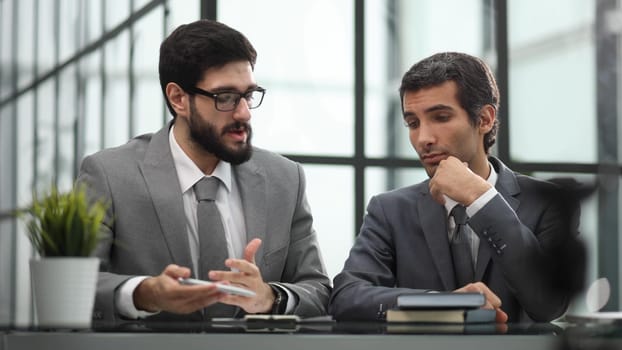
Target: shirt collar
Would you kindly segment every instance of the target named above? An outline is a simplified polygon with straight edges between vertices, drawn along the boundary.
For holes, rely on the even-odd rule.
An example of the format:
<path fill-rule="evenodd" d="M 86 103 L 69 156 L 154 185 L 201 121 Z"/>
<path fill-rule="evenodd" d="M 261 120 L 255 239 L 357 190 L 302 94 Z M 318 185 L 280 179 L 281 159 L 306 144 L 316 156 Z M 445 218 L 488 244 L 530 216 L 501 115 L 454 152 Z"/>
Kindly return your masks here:
<path fill-rule="evenodd" d="M 176 140 L 173 133 L 174 124 L 169 131 L 169 140 L 170 148 L 174 163 L 177 173 L 181 190 L 184 193 L 193 187 L 195 183 L 202 179 L 207 174 L 204 174 L 182 149 Z M 231 164 L 222 160 L 220 160 L 210 176 L 214 176 L 221 180 L 228 192 L 231 192 L 232 171 Z"/>
<path fill-rule="evenodd" d="M 494 187 L 495 187 L 497 181 L 498 175 L 495 169 L 490 162 L 488 162 L 490 171 L 489 176 L 486 181 Z M 450 211 L 459 203 L 454 200 L 444 195 L 445 201 L 445 207 L 449 216 Z"/>

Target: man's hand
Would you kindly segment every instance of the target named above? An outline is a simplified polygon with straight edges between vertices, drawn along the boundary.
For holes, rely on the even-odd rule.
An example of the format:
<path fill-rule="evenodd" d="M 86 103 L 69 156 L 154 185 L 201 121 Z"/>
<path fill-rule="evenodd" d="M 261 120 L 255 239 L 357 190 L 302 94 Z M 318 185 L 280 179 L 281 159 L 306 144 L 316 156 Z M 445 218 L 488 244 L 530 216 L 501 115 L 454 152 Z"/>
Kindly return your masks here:
<path fill-rule="evenodd" d="M 431 179 L 429 184 L 430 192 L 434 199 L 441 204 L 446 203 L 442 195 L 446 195 L 464 206 L 468 206 L 479 197 L 492 187 L 486 180 L 474 173 L 468 168 L 467 164 L 462 162 L 454 156 L 450 156 L 446 159 L 441 161 L 436 169 L 434 176 Z"/>
<path fill-rule="evenodd" d="M 178 281 L 179 277 L 185 278 L 190 277 L 191 273 L 190 269 L 172 264 L 167 266 L 160 275 L 143 280 L 134 291 L 133 298 L 134 304 L 137 309 L 151 312 L 166 311 L 175 313 L 186 314 L 199 310 L 220 301 L 226 295 L 218 291 L 216 285 L 192 285 L 194 286 L 181 285 Z"/>
<path fill-rule="evenodd" d="M 220 300 L 220 302 L 231 305 L 239 306 L 248 313 L 270 313 L 275 298 L 271 287 L 263 281 L 261 274 L 255 263 L 255 255 L 262 242 L 259 238 L 254 238 L 246 247 L 244 251 L 244 259 L 227 259 L 224 264 L 230 268 L 234 269 L 234 271 L 210 271 L 209 276 L 210 280 L 217 281 L 222 281 L 254 291 L 257 294 L 253 297 L 248 297 L 233 295 L 227 295 Z"/>
<path fill-rule="evenodd" d="M 486 303 L 482 308 L 492 309 L 496 310 L 496 323 L 506 323 L 508 319 L 507 315 L 501 308 L 501 301 L 498 296 L 491 291 L 484 283 L 480 282 L 474 282 L 476 283 L 471 283 L 461 288 L 455 290 L 454 292 L 478 292 L 483 294 L 486 299 Z"/>

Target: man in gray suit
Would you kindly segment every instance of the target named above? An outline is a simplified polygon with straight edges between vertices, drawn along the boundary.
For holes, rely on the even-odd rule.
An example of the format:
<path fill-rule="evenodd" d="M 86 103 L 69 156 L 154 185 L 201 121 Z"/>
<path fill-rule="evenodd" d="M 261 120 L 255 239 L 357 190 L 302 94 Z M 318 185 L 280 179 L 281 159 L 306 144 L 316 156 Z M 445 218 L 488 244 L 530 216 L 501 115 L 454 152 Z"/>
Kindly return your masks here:
<path fill-rule="evenodd" d="M 248 313 L 286 313 L 309 316 L 325 314 L 331 283 L 325 272 L 305 193 L 304 173 L 300 165 L 275 154 L 251 146 L 250 110 L 260 106 L 265 90 L 256 84 L 253 73 L 257 53 L 244 35 L 216 21 L 201 20 L 177 28 L 161 45 L 159 69 L 161 87 L 174 120 L 156 133 L 138 136 L 122 146 L 101 151 L 84 159 L 78 181 L 88 184 L 90 196 L 107 200 L 110 205 L 105 220 L 104 237 L 96 252 L 102 260 L 93 318 L 108 320 L 145 318 L 158 321 L 198 321 L 214 317 L 238 317 Z M 242 296 L 220 292 L 216 285 L 181 285 L 178 279 L 191 277 L 206 279 L 251 290 L 255 296 Z M 215 185 L 211 198 L 200 198 L 198 187 L 204 180 Z M 196 214 L 203 202 L 210 204 L 213 216 Z"/>
<path fill-rule="evenodd" d="M 497 115 L 499 95 L 495 80 L 488 66 L 480 59 L 462 53 L 440 53 L 427 58 L 416 64 L 404 75 L 400 89 L 404 121 L 409 131 L 409 137 L 430 179 L 418 184 L 377 195 L 370 200 L 364 222 L 342 272 L 335 277 L 329 310 L 338 320 L 369 320 L 384 319 L 387 309 L 395 308 L 397 295 L 438 291 L 481 292 L 486 296 L 486 307 L 497 309 L 497 322 L 549 321 L 563 314 L 569 302 L 569 295 L 555 284 L 555 252 L 577 233 L 577 226 L 569 223 L 570 214 L 575 208 L 559 201 L 555 185 L 513 172 L 498 159 L 489 155 L 490 148 L 495 142 L 498 125 Z M 467 223 L 460 231 L 466 238 L 460 251 L 458 243 L 454 208 L 466 209 Z"/>

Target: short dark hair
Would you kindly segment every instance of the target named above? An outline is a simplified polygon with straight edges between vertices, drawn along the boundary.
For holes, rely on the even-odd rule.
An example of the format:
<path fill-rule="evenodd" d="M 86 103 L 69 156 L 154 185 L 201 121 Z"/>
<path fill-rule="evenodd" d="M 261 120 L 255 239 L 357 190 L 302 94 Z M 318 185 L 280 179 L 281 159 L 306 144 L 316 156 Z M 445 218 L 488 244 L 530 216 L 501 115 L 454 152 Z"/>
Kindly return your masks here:
<path fill-rule="evenodd" d="M 171 33 L 162 43 L 160 47 L 159 72 L 160 83 L 168 108 L 172 115 L 177 116 L 166 95 L 166 87 L 171 81 L 177 84 L 183 89 L 187 89 L 195 86 L 203 77 L 206 70 L 215 67 L 221 67 L 231 62 L 238 61 L 248 61 L 253 69 L 256 62 L 257 53 L 247 38 L 240 32 L 220 22 L 204 19 L 180 26 Z"/>
<path fill-rule="evenodd" d="M 403 99 L 406 91 L 417 91 L 421 89 L 436 86 L 448 81 L 454 81 L 457 86 L 457 98 L 462 108 L 467 112 L 471 124 L 475 126 L 479 124 L 479 111 L 486 105 L 492 105 L 498 112 L 499 102 L 499 93 L 495 78 L 488 65 L 481 59 L 467 54 L 454 52 L 444 52 L 435 54 L 416 63 L 404 74 L 399 90 L 400 94 L 400 101 L 403 109 Z M 499 121 L 496 117 L 493 127 L 484 137 L 484 150 L 488 154 L 490 147 L 495 144 Z"/>

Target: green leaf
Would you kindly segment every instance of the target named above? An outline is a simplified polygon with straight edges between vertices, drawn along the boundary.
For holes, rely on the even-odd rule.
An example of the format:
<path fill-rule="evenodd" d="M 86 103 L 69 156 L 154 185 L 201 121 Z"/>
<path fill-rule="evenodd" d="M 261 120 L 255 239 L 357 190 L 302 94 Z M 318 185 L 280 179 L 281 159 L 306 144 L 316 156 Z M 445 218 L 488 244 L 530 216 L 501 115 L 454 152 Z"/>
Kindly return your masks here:
<path fill-rule="evenodd" d="M 18 216 L 25 221 L 28 237 L 35 250 L 42 256 L 91 256 L 99 240 L 100 229 L 106 213 L 107 205 L 100 199 L 89 202 L 85 185 L 76 185 L 70 191 L 63 193 L 59 192 L 56 187 L 51 188 L 50 192 L 39 198 L 35 193 L 31 206 L 19 212 Z"/>

